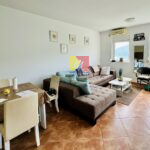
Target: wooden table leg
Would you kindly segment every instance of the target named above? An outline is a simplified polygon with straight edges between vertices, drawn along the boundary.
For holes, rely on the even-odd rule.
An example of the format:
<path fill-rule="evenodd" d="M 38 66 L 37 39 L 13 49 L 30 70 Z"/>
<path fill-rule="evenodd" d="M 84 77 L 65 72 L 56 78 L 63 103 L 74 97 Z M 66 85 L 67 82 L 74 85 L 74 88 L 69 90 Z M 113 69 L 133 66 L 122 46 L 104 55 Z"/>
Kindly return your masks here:
<path fill-rule="evenodd" d="M 2 149 L 2 134 L 0 132 L 0 149 Z"/>
<path fill-rule="evenodd" d="M 40 105 L 39 106 L 40 121 L 40 125 L 45 129 L 47 128 L 46 121 L 46 111 L 45 104 L 42 104 Z"/>

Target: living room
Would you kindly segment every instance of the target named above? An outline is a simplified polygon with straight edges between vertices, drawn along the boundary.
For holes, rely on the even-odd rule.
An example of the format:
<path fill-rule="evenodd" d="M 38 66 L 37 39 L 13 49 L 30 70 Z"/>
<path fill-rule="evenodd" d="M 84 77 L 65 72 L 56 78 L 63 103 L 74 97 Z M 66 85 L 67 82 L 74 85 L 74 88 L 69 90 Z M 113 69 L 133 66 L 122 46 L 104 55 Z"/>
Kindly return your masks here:
<path fill-rule="evenodd" d="M 150 113 L 149 109 L 150 105 L 149 80 L 149 71 L 144 75 L 139 69 L 150 69 L 150 31 L 149 8 L 150 2 L 146 0 L 138 3 L 134 0 L 121 2 L 118 0 L 115 3 L 111 1 L 87 1 L 49 0 L 40 1 L 32 0 L 28 1 L 8 0 L 0 0 L 0 37 L 1 41 L 0 48 L 0 68 L 1 66 L 0 78 L 0 148 L 16 150 L 22 149 L 57 150 L 74 150 L 78 149 L 101 150 L 149 150 L 150 130 Z M 28 108 L 26 104 L 27 99 L 37 105 L 30 103 Z M 77 68 L 81 62 L 84 68 Z M 88 72 L 88 77 L 82 76 Z M 31 104 L 33 105 L 35 109 L 30 108 Z M 59 83 L 55 88 L 57 79 Z M 8 106 L 11 101 L 13 106 Z M 79 69 L 82 75 L 78 74 Z M 17 107 L 24 104 L 24 107 Z M 21 99 L 23 104 L 19 104 Z M 3 82 L 7 80 L 9 83 Z M 10 86 L 2 86 L 8 84 Z M 86 66 L 84 62 L 87 62 Z"/>

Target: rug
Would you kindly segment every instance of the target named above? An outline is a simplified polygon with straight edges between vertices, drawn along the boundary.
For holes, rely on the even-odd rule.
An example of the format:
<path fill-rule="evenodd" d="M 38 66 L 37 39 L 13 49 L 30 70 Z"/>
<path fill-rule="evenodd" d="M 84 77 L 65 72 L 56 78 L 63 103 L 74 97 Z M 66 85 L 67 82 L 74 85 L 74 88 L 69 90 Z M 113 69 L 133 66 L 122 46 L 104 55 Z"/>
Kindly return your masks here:
<path fill-rule="evenodd" d="M 117 96 L 117 102 L 120 103 L 124 104 L 125 105 L 129 105 L 131 102 L 132 104 L 132 102 L 140 92 L 141 90 L 141 89 L 133 87 L 131 90 L 124 91 L 123 95 L 121 96 Z"/>

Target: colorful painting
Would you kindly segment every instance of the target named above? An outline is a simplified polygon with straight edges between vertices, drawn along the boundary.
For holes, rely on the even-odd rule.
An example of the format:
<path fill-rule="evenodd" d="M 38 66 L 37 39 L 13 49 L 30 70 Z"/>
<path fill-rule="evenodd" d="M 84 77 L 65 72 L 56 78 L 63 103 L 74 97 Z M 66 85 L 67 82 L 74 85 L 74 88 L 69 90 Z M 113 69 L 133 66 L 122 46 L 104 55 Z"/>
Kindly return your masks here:
<path fill-rule="evenodd" d="M 73 73 L 77 71 L 78 72 L 82 75 L 88 75 L 89 73 L 89 56 L 70 56 L 69 61 L 69 67 L 70 73 Z"/>

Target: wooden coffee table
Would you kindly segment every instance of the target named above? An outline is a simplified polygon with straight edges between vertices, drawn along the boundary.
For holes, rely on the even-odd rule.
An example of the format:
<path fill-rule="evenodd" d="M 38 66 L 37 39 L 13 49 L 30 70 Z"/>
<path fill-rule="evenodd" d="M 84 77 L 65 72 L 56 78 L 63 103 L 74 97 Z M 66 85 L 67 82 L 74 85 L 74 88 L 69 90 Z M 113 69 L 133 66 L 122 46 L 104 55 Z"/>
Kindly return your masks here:
<path fill-rule="evenodd" d="M 118 95 L 118 92 L 120 96 L 120 92 L 122 96 L 123 92 L 127 90 L 127 89 L 131 89 L 132 88 L 132 84 L 131 83 L 132 79 L 131 78 L 123 77 L 123 79 L 124 80 L 120 81 L 117 79 L 110 81 L 109 83 L 112 89 L 116 90 Z"/>

